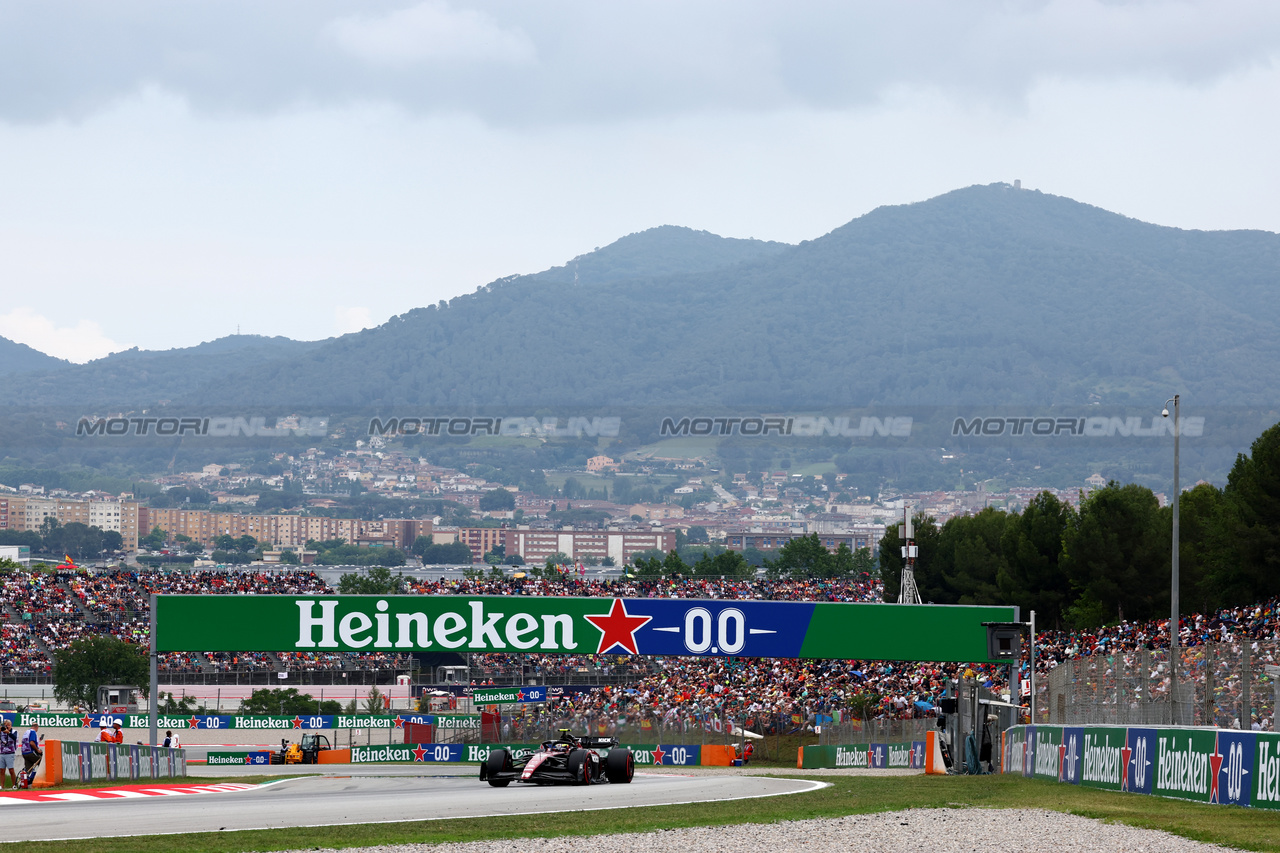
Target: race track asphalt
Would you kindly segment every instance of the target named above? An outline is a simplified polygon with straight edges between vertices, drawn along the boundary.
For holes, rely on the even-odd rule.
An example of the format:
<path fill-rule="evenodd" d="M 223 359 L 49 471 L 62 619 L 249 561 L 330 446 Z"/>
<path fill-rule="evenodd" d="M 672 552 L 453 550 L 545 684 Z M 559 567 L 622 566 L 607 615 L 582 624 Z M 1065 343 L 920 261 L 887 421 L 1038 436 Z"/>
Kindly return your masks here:
<path fill-rule="evenodd" d="M 56 803 L 16 803 L 3 806 L 6 841 L 26 841 L 372 823 L 617 808 L 740 799 L 795 793 L 816 789 L 819 783 L 785 778 L 638 773 L 631 785 L 594 785 L 589 788 L 514 785 L 496 789 L 478 781 L 475 767 L 447 767 L 360 766 L 323 769 L 323 776 L 287 777 L 250 791 Z M 242 773 L 217 773 L 232 779 Z"/>

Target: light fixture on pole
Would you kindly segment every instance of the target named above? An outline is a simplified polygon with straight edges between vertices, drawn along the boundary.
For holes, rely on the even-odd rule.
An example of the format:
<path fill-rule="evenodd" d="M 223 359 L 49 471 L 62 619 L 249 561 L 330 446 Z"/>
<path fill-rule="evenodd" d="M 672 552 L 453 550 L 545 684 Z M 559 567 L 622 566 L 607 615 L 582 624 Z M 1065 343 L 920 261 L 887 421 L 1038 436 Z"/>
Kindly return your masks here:
<path fill-rule="evenodd" d="M 922 602 L 914 577 L 914 570 L 915 562 L 918 556 L 918 547 L 914 541 L 913 525 L 911 515 L 911 507 L 904 503 L 904 521 L 901 530 L 901 537 L 904 544 L 901 549 L 903 561 L 900 584 L 898 603 L 913 604 L 921 604 Z"/>
<path fill-rule="evenodd" d="M 1166 402 L 1161 417 L 1168 418 L 1170 414 L 1169 403 L 1173 403 L 1174 466 L 1173 471 L 1172 522 L 1172 541 L 1171 608 L 1170 633 L 1170 697 L 1172 717 L 1171 723 L 1177 725 L 1179 721 L 1177 698 L 1178 682 L 1177 664 L 1178 658 L 1180 620 L 1179 595 L 1179 553 L 1180 549 L 1179 516 L 1180 487 L 1179 482 L 1179 445 L 1181 428 L 1180 415 L 1180 395 L 1176 395 Z"/>

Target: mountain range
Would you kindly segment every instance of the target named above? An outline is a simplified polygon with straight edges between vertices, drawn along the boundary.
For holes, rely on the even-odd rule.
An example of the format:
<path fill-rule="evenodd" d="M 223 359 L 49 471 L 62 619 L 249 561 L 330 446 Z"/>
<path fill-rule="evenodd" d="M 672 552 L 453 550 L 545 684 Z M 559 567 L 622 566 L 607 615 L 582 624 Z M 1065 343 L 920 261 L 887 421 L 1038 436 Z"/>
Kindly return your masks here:
<path fill-rule="evenodd" d="M 773 410 L 805 406 L 1143 404 L 1179 391 L 1203 405 L 1272 405 L 1280 367 L 1280 235 L 1259 231 L 1188 231 L 1145 223 L 1072 200 L 1004 184 L 968 187 L 919 203 L 879 208 L 823 236 L 797 245 L 725 238 L 669 225 L 634 234 L 545 272 L 501 279 L 444 303 L 412 310 L 376 328 L 315 343 L 241 335 L 170 352 L 123 352 L 83 365 L 68 365 L 11 342 L 0 341 L 0 395 L 12 405 L 128 409 L 157 404 L 368 408 L 411 406 L 457 411 L 482 407 L 641 406 L 692 403 Z"/>

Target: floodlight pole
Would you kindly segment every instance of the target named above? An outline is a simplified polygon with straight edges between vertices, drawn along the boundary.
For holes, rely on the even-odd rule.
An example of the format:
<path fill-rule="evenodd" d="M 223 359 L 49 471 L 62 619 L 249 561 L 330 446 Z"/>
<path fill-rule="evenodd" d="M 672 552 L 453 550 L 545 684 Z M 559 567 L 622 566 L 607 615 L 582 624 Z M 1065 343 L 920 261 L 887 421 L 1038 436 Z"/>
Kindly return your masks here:
<path fill-rule="evenodd" d="M 157 641 L 157 596 L 153 593 L 150 597 L 149 668 L 150 695 L 149 708 L 149 719 L 150 745 L 154 748 L 158 743 L 158 664 Z"/>

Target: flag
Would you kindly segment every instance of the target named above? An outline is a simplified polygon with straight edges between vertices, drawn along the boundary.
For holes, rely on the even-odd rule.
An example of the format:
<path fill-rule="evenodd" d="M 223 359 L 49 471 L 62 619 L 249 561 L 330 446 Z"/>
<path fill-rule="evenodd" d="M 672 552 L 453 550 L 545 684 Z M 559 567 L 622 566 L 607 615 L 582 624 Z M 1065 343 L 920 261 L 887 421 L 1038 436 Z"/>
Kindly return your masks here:
<path fill-rule="evenodd" d="M 791 717 L 793 723 L 798 725 L 802 723 L 803 719 L 801 715 L 797 714 L 793 714 Z"/>

